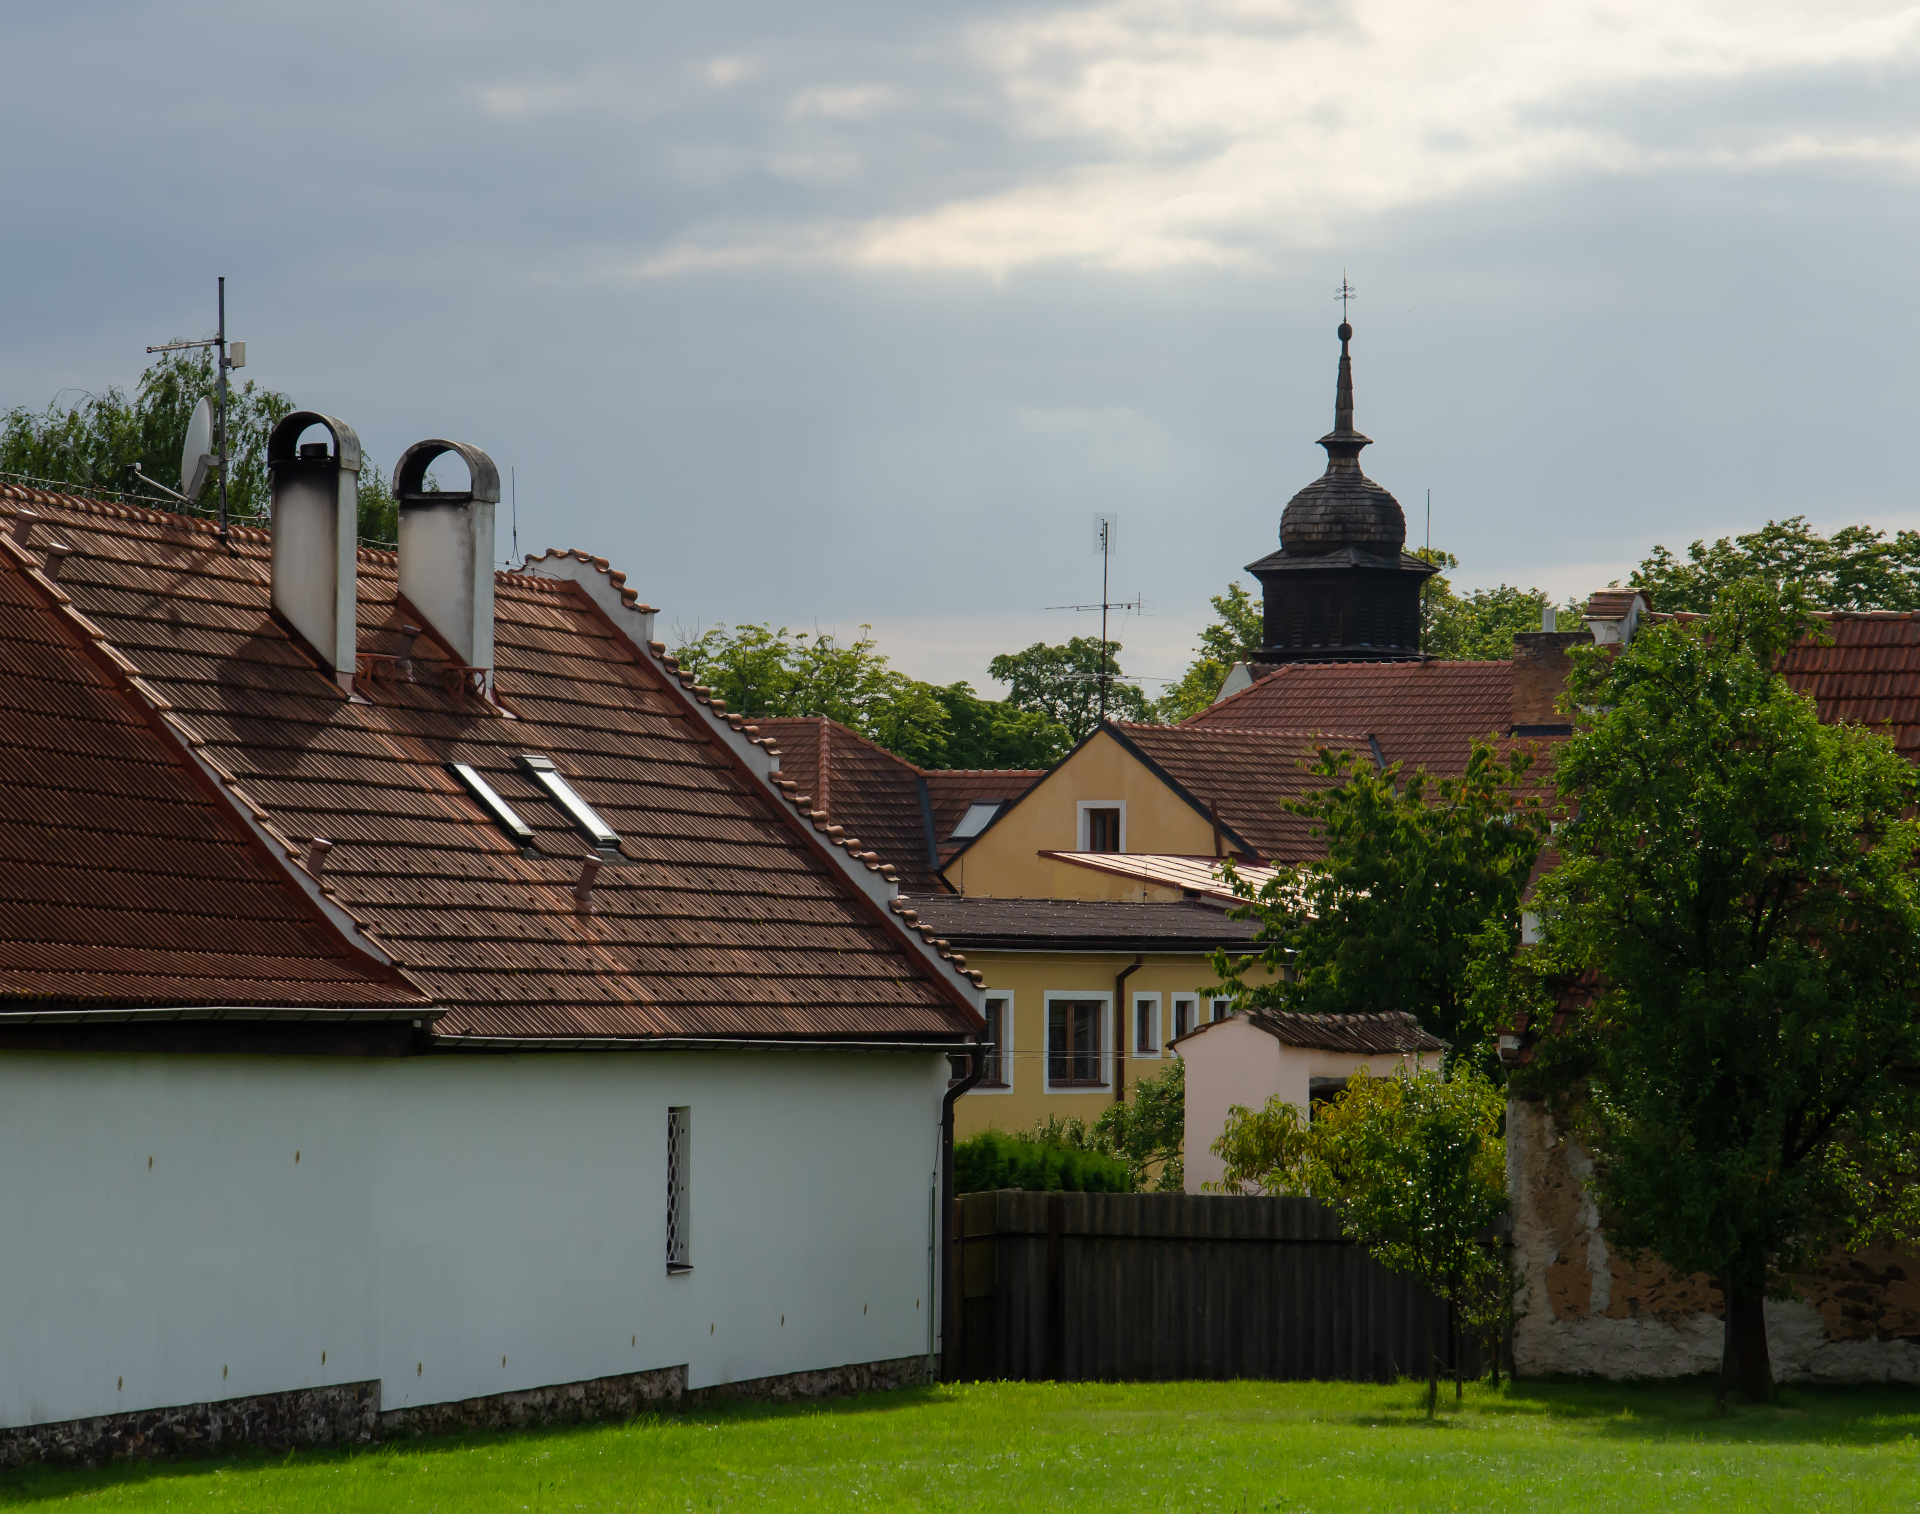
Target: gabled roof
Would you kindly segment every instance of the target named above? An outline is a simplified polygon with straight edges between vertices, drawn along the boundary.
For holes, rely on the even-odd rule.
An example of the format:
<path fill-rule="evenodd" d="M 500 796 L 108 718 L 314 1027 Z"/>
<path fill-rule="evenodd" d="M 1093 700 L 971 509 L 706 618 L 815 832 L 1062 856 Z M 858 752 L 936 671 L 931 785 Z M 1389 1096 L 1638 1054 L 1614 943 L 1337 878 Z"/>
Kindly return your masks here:
<path fill-rule="evenodd" d="M 921 771 L 931 802 L 934 832 L 943 865 L 960 850 L 965 841 L 953 837 L 954 830 L 974 803 L 993 804 L 1002 809 L 1017 800 L 1046 775 L 1046 770 L 997 770 L 951 769 Z"/>
<path fill-rule="evenodd" d="M 1263 862 L 1292 862 L 1324 855 L 1324 844 L 1310 833 L 1310 822 L 1281 808 L 1282 801 L 1326 786 L 1306 771 L 1321 748 L 1358 751 L 1363 760 L 1372 760 L 1366 736 L 1286 730 L 1154 725 L 1108 722 L 1105 729 L 1168 782 L 1203 816 L 1217 811 L 1229 849 L 1255 855 Z"/>
<path fill-rule="evenodd" d="M 446 1011 L 440 1033 L 547 1044 L 642 1038 L 949 1039 L 976 1031 L 975 986 L 888 912 L 879 858 L 849 856 L 839 827 L 807 820 L 766 781 L 766 752 L 638 629 L 651 623 L 603 560 L 563 553 L 495 578 L 495 706 L 461 689 L 456 667 L 398 594 L 394 554 L 360 551 L 357 644 L 364 669 L 352 701 L 316 666 L 270 610 L 270 536 L 236 525 L 228 548 L 206 522 L 5 486 L 0 515 L 30 504 L 72 548 L 58 585 L 132 672 L 129 683 L 196 759 L 218 774 L 284 865 L 309 855 L 315 835 L 335 843 L 324 867 L 325 897 L 390 954 L 407 979 Z M 583 912 L 573 896 L 588 847 L 558 804 L 514 760 L 543 754 L 621 837 Z M 450 762 L 470 763 L 535 832 L 527 855 L 447 770 Z"/>
<path fill-rule="evenodd" d="M 0 540 L 0 1018 L 61 1017 L 64 1010 L 209 1009 L 229 1018 L 370 1016 L 409 1019 L 433 1014 L 425 998 L 381 960 L 367 941 L 349 939 L 312 889 L 277 864 L 215 787 L 140 706 L 120 669 L 37 570 L 41 556 Z"/>
<path fill-rule="evenodd" d="M 1387 763 L 1402 762 L 1408 771 L 1420 766 L 1437 775 L 1456 775 L 1463 771 L 1473 739 L 1490 734 L 1506 735 L 1512 721 L 1512 662 L 1428 662 L 1300 663 L 1277 665 L 1257 682 L 1182 723 L 1181 729 L 1216 729 L 1355 732 L 1377 738 Z"/>

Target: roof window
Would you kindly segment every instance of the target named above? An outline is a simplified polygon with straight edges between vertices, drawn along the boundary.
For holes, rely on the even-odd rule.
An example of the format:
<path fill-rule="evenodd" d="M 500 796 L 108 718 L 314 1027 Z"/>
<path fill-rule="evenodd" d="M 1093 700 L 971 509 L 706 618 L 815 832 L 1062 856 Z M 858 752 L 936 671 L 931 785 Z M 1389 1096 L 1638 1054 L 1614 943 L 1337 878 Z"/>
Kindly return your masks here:
<path fill-rule="evenodd" d="M 618 850 L 621 839 L 559 772 L 550 758 L 537 754 L 519 754 L 514 760 L 517 766 L 544 789 L 596 848 L 602 850 Z"/>
<path fill-rule="evenodd" d="M 535 832 L 473 766 L 465 763 L 448 763 L 448 769 L 469 793 L 492 817 L 500 827 L 523 848 L 535 843 Z"/>
<path fill-rule="evenodd" d="M 971 804 L 951 833 L 949 839 L 956 840 L 970 839 L 980 834 L 995 817 L 1004 805 L 997 802 L 976 802 Z"/>

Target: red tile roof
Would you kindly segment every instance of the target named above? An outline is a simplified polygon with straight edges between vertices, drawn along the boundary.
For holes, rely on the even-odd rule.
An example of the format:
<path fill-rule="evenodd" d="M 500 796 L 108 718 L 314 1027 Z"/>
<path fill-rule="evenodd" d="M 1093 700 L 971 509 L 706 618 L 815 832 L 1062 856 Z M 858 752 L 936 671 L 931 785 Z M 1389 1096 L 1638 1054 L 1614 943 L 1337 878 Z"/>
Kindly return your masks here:
<path fill-rule="evenodd" d="M 1402 1011 L 1351 1014 L 1311 1014 L 1285 1011 L 1255 1010 L 1248 1013 L 1248 1022 L 1290 1048 L 1324 1050 L 1368 1055 L 1445 1050 L 1446 1043 L 1422 1028 L 1412 1014 Z M 1227 1020 L 1206 1022 L 1169 1044 L 1189 1042 Z"/>
<path fill-rule="evenodd" d="M 1846 612 L 1822 617 L 1832 638 L 1832 646 L 1799 645 L 1784 655 L 1780 666 L 1791 686 L 1814 698 L 1822 722 L 1855 723 L 1886 731 L 1908 760 L 1920 762 L 1920 617 L 1911 612 Z"/>
<path fill-rule="evenodd" d="M 600 559 L 550 557 L 552 575 L 496 574 L 496 708 L 441 686 L 450 660 L 429 634 L 412 647 L 415 679 L 389 672 L 351 703 L 270 613 L 270 537 L 236 526 L 228 550 L 205 522 L 8 487 L 0 488 L 0 515 L 30 504 L 73 547 L 60 586 L 136 673 L 131 684 L 232 790 L 286 855 L 302 853 L 314 835 L 333 841 L 324 876 L 329 899 L 393 955 L 406 977 L 447 1011 L 439 1031 L 506 1038 L 947 1038 L 977 1030 L 968 983 L 887 911 L 878 857 L 849 858 L 841 828 L 820 817 L 810 825 L 754 769 L 764 754 L 663 655 L 617 619 L 634 601 Z M 522 752 L 545 754 L 623 838 L 617 857 L 598 874 L 591 914 L 577 911 L 572 893 L 586 848 L 561 811 L 512 761 Z M 398 597 L 393 553 L 359 553 L 359 653 L 404 657 L 417 614 Z M 445 769 L 452 760 L 473 764 L 536 831 L 538 855 L 524 855 Z"/>
<path fill-rule="evenodd" d="M 1256 683 L 1184 722 L 1181 729 L 1217 729 L 1350 732 L 1377 737 L 1387 761 L 1444 775 L 1462 773 L 1473 739 L 1492 733 L 1505 735 L 1512 721 L 1512 663 L 1431 661 L 1398 663 L 1300 663 L 1280 665 Z"/>
<path fill-rule="evenodd" d="M 1311 834 L 1308 820 L 1283 810 L 1282 802 L 1325 786 L 1325 780 L 1312 777 L 1307 770 L 1322 748 L 1357 751 L 1360 761 L 1372 761 L 1365 735 L 1339 734 L 1310 735 L 1295 731 L 1222 729 L 1184 725 L 1176 727 L 1110 722 L 1106 729 L 1187 796 L 1198 812 L 1209 816 L 1216 805 L 1228 850 L 1254 853 L 1263 862 L 1293 862 L 1324 856 L 1324 844 Z"/>
<path fill-rule="evenodd" d="M 221 1008 L 247 1017 L 275 1009 L 307 1015 L 330 1010 L 410 1018 L 429 1013 L 426 998 L 326 918 L 325 908 L 276 862 L 227 801 L 141 708 L 122 671 L 67 610 L 60 591 L 36 572 L 41 556 L 5 541 L 0 553 L 0 1015 L 148 1007 Z"/>
<path fill-rule="evenodd" d="M 1018 799 L 1046 775 L 1046 770 L 953 770 L 923 770 L 931 802 L 935 835 L 939 845 L 942 864 L 951 859 L 964 843 L 953 838 L 953 831 L 974 803 L 994 803 L 1003 807 Z"/>

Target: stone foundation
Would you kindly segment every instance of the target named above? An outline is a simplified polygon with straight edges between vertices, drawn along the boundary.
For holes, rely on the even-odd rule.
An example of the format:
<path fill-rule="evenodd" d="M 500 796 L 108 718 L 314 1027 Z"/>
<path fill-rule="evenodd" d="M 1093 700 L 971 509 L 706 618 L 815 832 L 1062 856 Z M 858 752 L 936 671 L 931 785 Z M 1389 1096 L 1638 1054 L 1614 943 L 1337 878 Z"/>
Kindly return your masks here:
<path fill-rule="evenodd" d="M 688 1391 L 684 1366 L 381 1412 L 379 1382 L 371 1381 L 0 1430 L 0 1470 L 38 1462 L 96 1465 L 119 1459 L 203 1456 L 242 1448 L 283 1450 L 291 1447 L 373 1442 L 390 1435 L 422 1436 L 623 1418 L 739 1400 L 801 1401 L 921 1385 L 928 1381 L 924 1355 L 779 1375 Z"/>
<path fill-rule="evenodd" d="M 1545 1106 L 1515 1099 L 1508 1104 L 1507 1160 L 1515 1263 L 1520 1275 L 1512 1355 L 1517 1373 L 1528 1376 L 1567 1374 L 1616 1378 L 1677 1376 L 1718 1370 L 1722 1346 L 1721 1295 L 1704 1276 L 1679 1277 L 1650 1257 L 1638 1265 L 1611 1251 L 1585 1181 L 1593 1169 L 1587 1154 L 1561 1131 Z M 1883 1244 L 1854 1255 L 1835 1253 L 1815 1272 L 1794 1279 L 1799 1298 L 1766 1304 L 1770 1356 L 1777 1381 L 1920 1383 L 1920 1262 Z"/>

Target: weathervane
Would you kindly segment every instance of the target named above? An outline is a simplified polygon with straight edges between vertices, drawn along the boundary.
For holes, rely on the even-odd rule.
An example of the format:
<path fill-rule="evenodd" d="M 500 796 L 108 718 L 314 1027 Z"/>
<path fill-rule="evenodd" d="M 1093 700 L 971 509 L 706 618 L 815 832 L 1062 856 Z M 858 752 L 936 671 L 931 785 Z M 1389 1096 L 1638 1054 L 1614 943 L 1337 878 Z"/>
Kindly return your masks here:
<path fill-rule="evenodd" d="M 1347 279 L 1345 270 L 1343 269 L 1342 283 L 1335 292 L 1334 298 L 1338 299 L 1342 305 L 1342 322 L 1346 322 L 1348 314 L 1348 302 L 1356 296 L 1356 292 Z"/>

